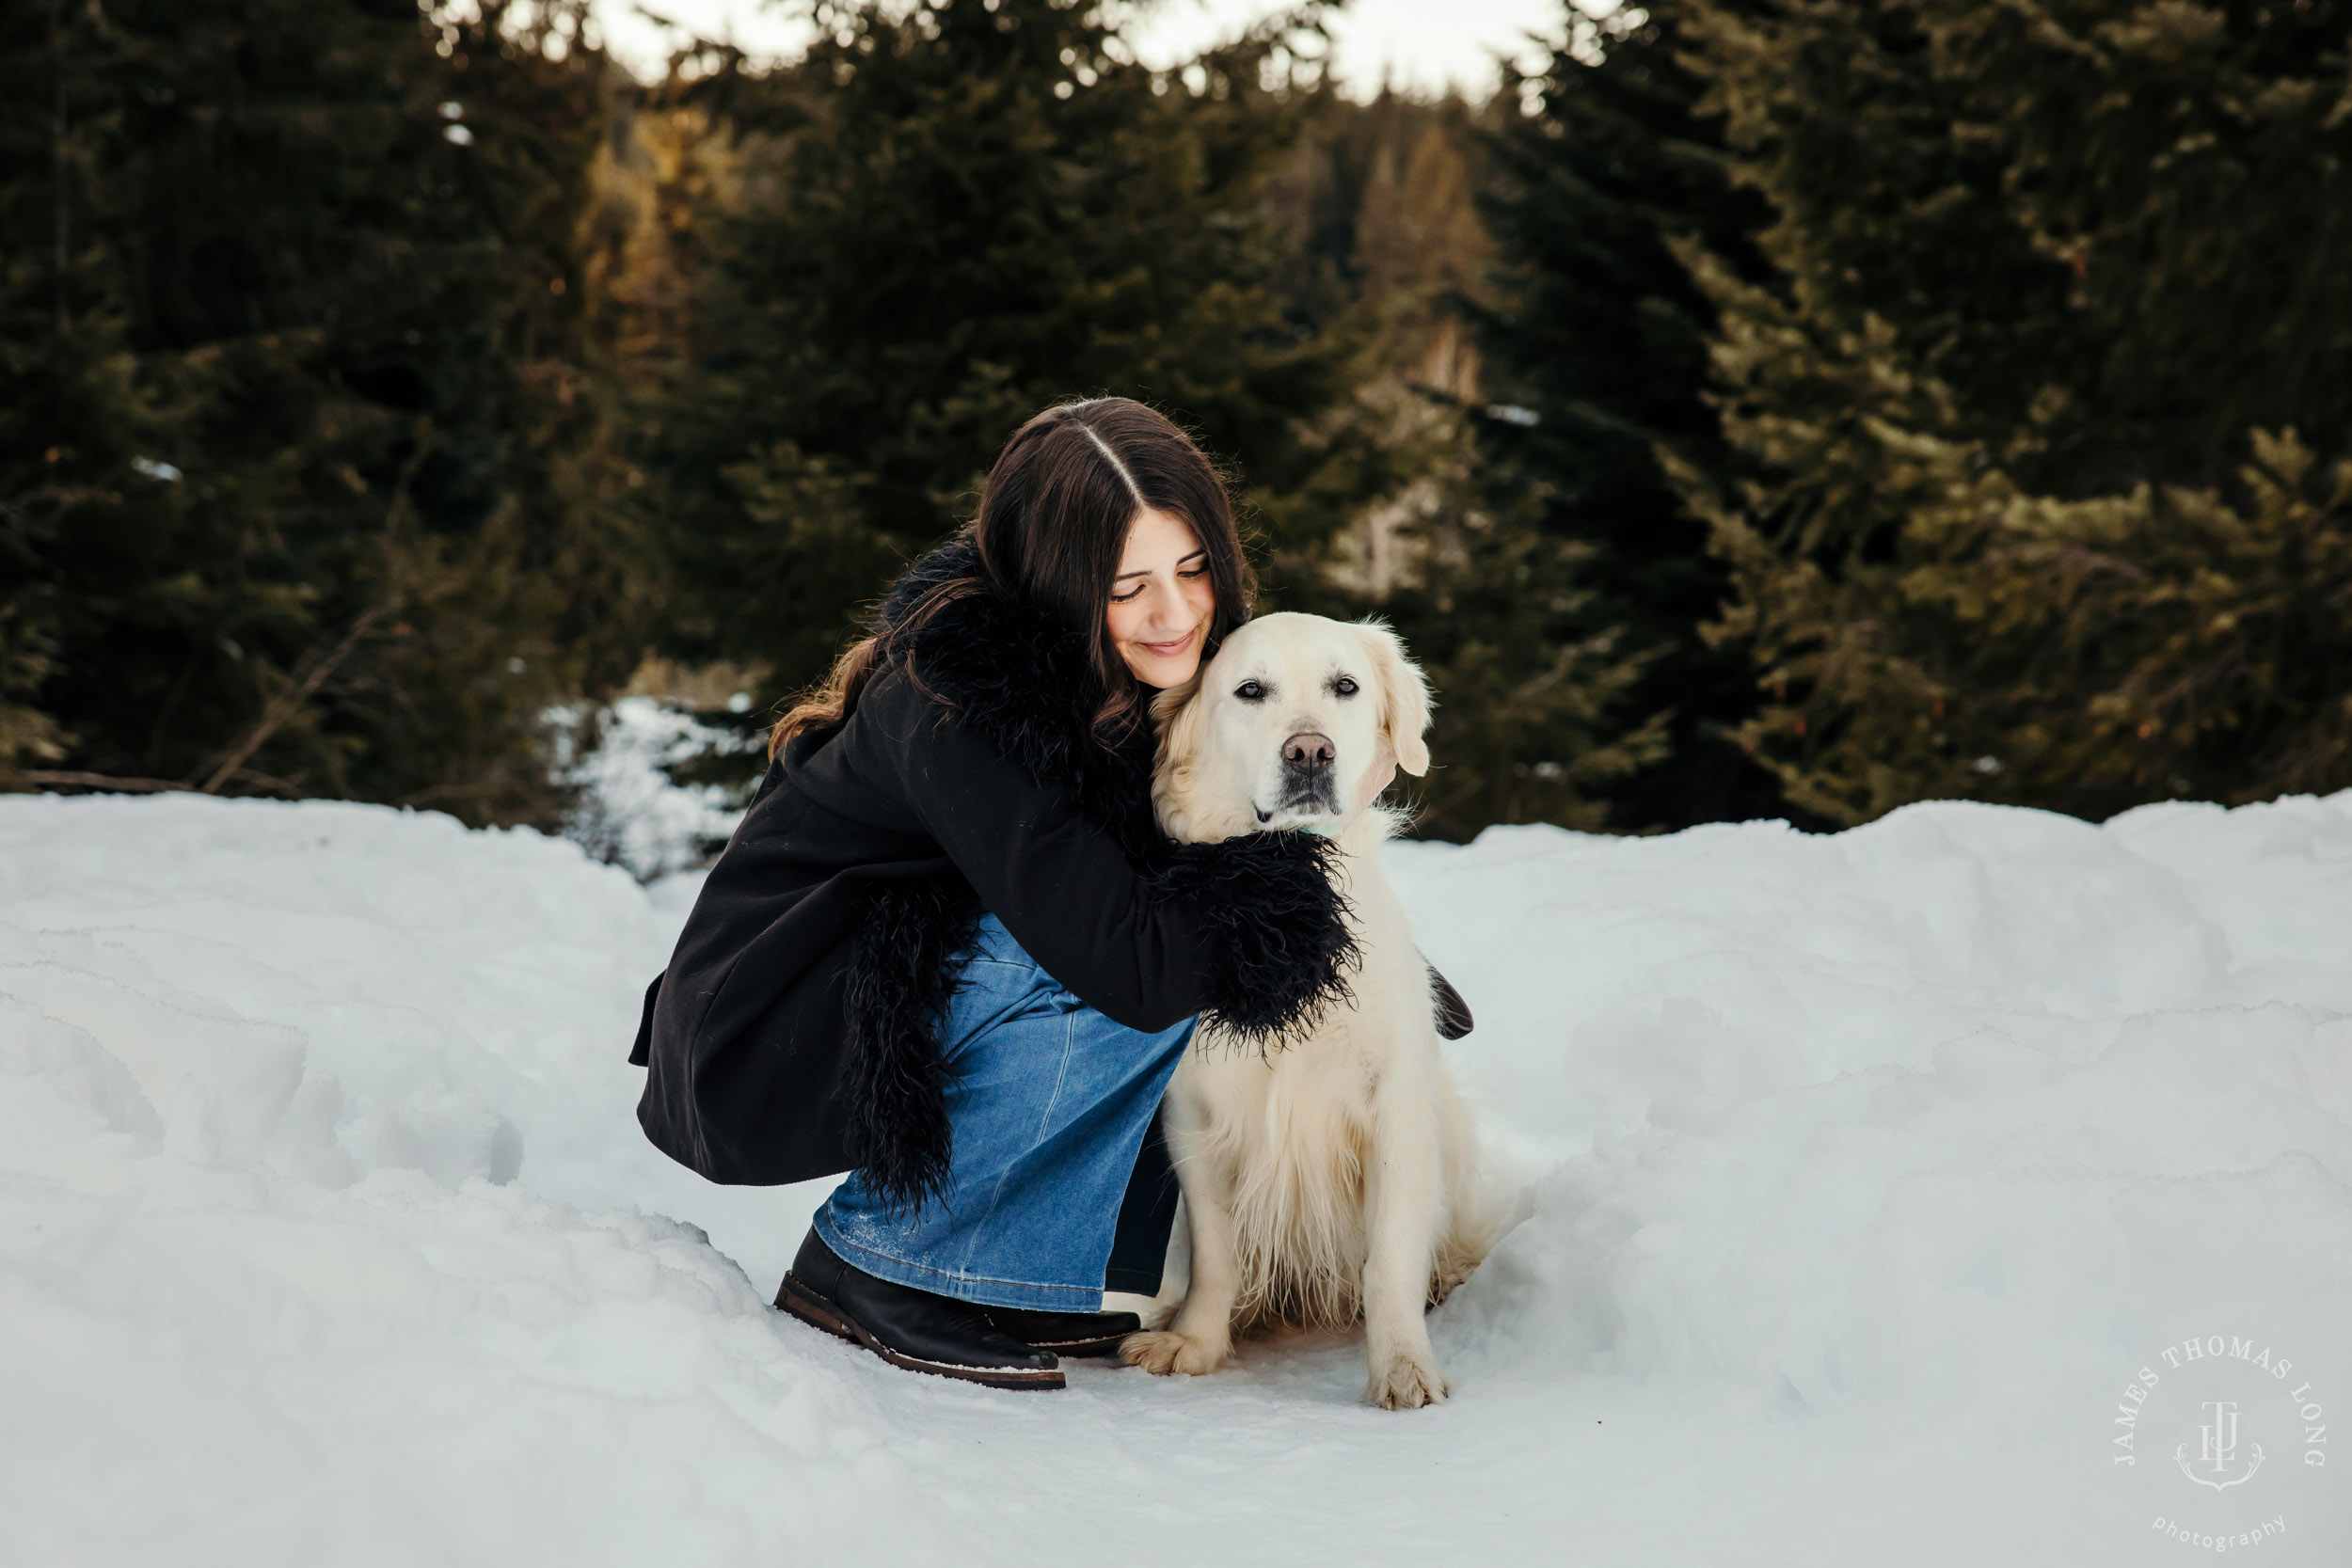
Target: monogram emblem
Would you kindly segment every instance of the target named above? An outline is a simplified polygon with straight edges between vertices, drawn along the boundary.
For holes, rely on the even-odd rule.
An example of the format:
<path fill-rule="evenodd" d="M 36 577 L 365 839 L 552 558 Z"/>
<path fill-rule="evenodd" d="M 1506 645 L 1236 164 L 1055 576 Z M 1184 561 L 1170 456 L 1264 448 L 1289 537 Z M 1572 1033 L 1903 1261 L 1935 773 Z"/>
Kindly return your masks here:
<path fill-rule="evenodd" d="M 2250 1458 L 2241 1474 L 2230 1475 L 2238 1452 L 2238 1403 L 2233 1401 L 2210 1401 L 2201 1405 L 2209 1419 L 2200 1427 L 2201 1438 L 2200 1456 L 2193 1464 L 2188 1455 L 2188 1446 L 2185 1441 L 2176 1449 L 2175 1461 L 2184 1475 L 2196 1484 L 2220 1491 L 2245 1483 L 2259 1470 L 2265 1457 L 2260 1444 L 2250 1445 Z"/>

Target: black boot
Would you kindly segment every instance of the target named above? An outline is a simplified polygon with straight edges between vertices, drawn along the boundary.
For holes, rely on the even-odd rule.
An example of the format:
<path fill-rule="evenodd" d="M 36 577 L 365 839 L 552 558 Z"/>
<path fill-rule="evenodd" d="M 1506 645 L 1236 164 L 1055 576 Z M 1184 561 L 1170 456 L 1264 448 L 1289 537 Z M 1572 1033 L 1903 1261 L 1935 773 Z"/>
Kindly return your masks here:
<path fill-rule="evenodd" d="M 1114 1354 L 1123 1337 L 1140 1331 L 1140 1318 L 1133 1312 L 1059 1312 L 991 1307 L 984 1308 L 996 1329 L 1030 1347 L 1066 1356 L 1104 1356 Z"/>
<path fill-rule="evenodd" d="M 1007 1388 L 1049 1389 L 1066 1386 L 1054 1354 L 1032 1348 L 998 1329 L 981 1306 L 882 1280 L 840 1259 L 812 1227 L 784 1280 L 775 1306 L 818 1327 L 861 1344 L 900 1368 Z"/>

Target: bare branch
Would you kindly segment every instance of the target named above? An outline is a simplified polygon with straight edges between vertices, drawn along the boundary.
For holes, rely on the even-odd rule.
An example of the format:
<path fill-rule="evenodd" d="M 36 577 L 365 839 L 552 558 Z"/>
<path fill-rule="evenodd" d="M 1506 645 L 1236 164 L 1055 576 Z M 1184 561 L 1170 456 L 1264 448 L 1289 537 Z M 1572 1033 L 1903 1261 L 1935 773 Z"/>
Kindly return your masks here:
<path fill-rule="evenodd" d="M 238 773 L 246 760 L 295 714 L 357 649 L 377 624 L 396 608 L 397 600 L 387 600 L 363 612 L 331 651 L 311 650 L 297 667 L 297 677 L 269 702 L 246 734 L 225 754 L 208 779 L 199 788 L 201 793 L 214 794 Z"/>

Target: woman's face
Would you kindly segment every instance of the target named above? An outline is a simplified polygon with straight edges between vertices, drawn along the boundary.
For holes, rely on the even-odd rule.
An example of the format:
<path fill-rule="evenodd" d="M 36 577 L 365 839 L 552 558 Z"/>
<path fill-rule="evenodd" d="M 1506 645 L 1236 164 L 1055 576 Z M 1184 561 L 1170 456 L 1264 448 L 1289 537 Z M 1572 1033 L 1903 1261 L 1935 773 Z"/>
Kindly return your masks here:
<path fill-rule="evenodd" d="M 1215 593 L 1206 552 L 1191 527 L 1179 516 L 1146 507 L 1131 522 L 1112 589 L 1107 614 L 1109 631 L 1128 669 L 1145 685 L 1163 689 L 1184 684 L 1197 673 L 1215 606 Z"/>

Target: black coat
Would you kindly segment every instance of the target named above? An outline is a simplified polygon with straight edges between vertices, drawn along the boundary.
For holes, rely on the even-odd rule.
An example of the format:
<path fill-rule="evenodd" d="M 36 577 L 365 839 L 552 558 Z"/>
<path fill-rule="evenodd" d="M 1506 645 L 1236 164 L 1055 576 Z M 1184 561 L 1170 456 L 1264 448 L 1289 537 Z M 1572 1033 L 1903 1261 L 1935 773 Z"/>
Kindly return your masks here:
<path fill-rule="evenodd" d="M 800 735 L 777 760 L 699 895 L 666 973 L 651 988 L 632 1060 L 650 1069 L 638 1119 L 658 1148 L 716 1182 L 775 1185 L 859 1167 L 878 1191 L 905 1199 L 937 1189 L 950 1150 L 936 1028 L 974 920 L 989 910 L 1058 983 L 1119 1023 L 1155 1032 L 1197 1012 L 1262 1045 L 1298 1034 L 1345 990 L 1357 953 L 1327 870 L 1330 841 L 1300 833 L 1254 834 L 1213 846 L 1175 846 L 1160 832 L 1150 811 L 1151 735 L 1107 752 L 1090 737 L 1095 704 L 1086 640 L 1049 615 L 984 592 L 952 601 L 913 635 L 907 667 L 878 673 L 838 732 Z M 976 550 L 961 536 L 916 563 L 883 605 L 877 625 L 896 626 L 926 591 L 975 572 Z"/>

